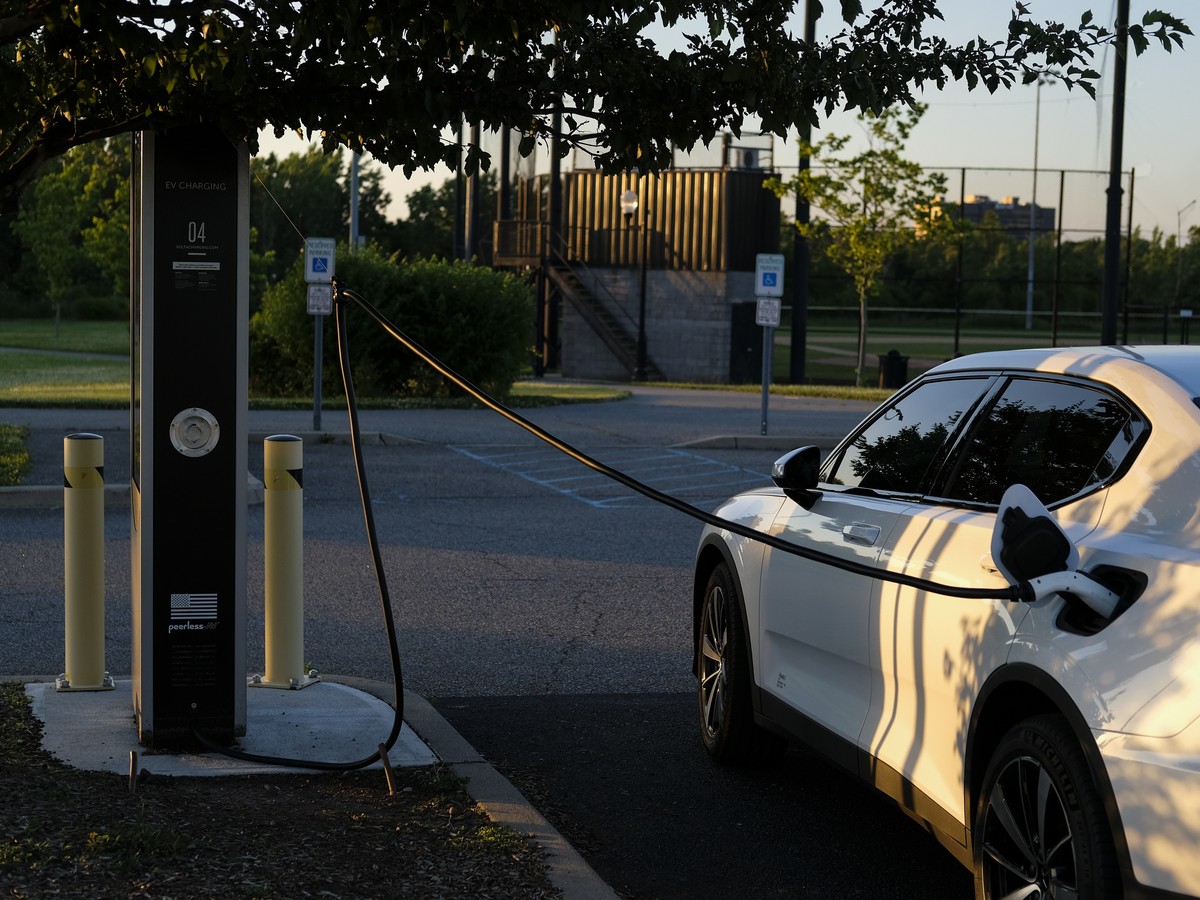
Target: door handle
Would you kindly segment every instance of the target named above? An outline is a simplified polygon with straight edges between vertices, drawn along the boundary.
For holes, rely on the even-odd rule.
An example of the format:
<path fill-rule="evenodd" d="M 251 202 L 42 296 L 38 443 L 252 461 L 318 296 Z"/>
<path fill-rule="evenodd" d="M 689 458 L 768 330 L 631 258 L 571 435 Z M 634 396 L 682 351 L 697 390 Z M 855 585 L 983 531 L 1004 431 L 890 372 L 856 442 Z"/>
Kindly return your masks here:
<path fill-rule="evenodd" d="M 871 546 L 878 540 L 880 533 L 880 528 L 874 525 L 854 523 L 844 527 L 842 531 L 843 541 L 866 546 Z"/>

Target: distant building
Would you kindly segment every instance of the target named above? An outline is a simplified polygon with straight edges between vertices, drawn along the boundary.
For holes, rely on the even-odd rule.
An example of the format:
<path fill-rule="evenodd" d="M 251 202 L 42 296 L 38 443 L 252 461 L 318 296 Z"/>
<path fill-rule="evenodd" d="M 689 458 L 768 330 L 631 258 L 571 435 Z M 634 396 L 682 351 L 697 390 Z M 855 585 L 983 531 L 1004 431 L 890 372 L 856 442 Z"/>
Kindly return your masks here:
<path fill-rule="evenodd" d="M 1019 198 L 1015 196 L 1006 196 L 997 201 L 985 195 L 967 194 L 963 206 L 963 218 L 967 221 L 976 224 L 983 224 L 988 212 L 995 213 L 1001 227 L 1007 232 L 1015 236 L 1027 235 L 1030 229 L 1031 204 L 1019 202 Z M 1033 226 L 1037 233 L 1053 232 L 1056 227 L 1056 209 L 1033 204 L 1034 217 Z M 946 214 L 954 216 L 958 213 L 958 203 L 943 201 Z"/>

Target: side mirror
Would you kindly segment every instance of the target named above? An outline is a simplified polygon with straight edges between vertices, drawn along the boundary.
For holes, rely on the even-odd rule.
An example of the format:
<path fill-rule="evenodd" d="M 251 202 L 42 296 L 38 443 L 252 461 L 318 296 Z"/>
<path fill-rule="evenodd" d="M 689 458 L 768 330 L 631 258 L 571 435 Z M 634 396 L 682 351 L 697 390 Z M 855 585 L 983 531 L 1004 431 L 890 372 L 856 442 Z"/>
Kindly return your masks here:
<path fill-rule="evenodd" d="M 1111 618 L 1120 599 L 1118 595 L 1079 569 L 1078 550 L 1041 502 L 1027 486 L 1018 484 L 1010 486 L 1002 497 L 993 532 L 991 546 L 993 560 L 999 570 L 1012 585 L 1023 585 L 1030 601 L 1060 593 L 1073 595 L 1107 620 Z"/>
<path fill-rule="evenodd" d="M 810 509 L 821 494 L 816 490 L 821 459 L 819 447 L 808 445 L 791 451 L 775 461 L 771 475 L 773 482 L 782 489 L 787 497 L 806 509 Z"/>

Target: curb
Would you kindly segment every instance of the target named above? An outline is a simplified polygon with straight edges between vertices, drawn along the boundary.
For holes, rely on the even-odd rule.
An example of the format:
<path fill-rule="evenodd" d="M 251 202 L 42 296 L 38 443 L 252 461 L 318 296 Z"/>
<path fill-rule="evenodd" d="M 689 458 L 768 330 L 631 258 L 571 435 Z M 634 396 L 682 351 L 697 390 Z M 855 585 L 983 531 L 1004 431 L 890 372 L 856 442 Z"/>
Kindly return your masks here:
<path fill-rule="evenodd" d="M 426 699 L 406 690 L 404 694 L 405 709 L 404 720 L 458 776 L 467 780 L 467 790 L 493 821 L 526 835 L 545 850 L 550 881 L 569 900 L 617 900 L 618 896 L 553 825 L 524 798 L 516 788 L 475 750 Z M 322 677 L 371 694 L 389 703 L 393 700 L 392 685 L 349 677 L 323 675 Z"/>
<path fill-rule="evenodd" d="M 840 439 L 811 438 L 803 439 L 786 436 L 764 435 L 727 435 L 700 439 L 674 445 L 676 448 L 699 449 L 737 449 L 789 451 L 808 444 L 815 444 L 825 450 L 832 449 Z"/>
<path fill-rule="evenodd" d="M 9 487 L 0 487 L 0 509 L 59 509 L 63 507 L 63 487 L 59 485 L 20 485 Z M 310 444 L 350 444 L 349 433 L 302 431 L 298 432 L 287 432 Z M 129 507 L 131 490 L 129 484 L 108 484 L 104 486 L 105 496 L 105 506 L 117 509 Z M 361 444 L 396 446 L 401 445 L 418 445 L 424 442 L 401 436 L 377 432 L 368 432 L 361 436 Z M 255 505 L 263 503 L 263 485 L 260 479 L 248 473 L 247 500 L 250 505 Z M 248 433 L 247 440 L 251 443 L 261 444 L 267 437 L 281 432 L 260 431 Z"/>

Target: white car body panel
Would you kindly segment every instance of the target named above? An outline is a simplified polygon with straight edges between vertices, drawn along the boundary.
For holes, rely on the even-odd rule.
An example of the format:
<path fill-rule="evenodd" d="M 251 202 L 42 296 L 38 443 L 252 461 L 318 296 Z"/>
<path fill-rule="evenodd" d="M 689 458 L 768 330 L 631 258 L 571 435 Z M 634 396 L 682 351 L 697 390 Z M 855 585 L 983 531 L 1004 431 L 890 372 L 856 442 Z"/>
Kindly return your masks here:
<path fill-rule="evenodd" d="M 1179 735 L 1165 739 L 1113 733 L 1097 733 L 1097 742 L 1120 809 L 1135 874 L 1140 882 L 1192 896 L 1200 896 L 1200 784 L 1200 722 L 1196 722 Z"/>
<path fill-rule="evenodd" d="M 1006 660 L 1009 641 L 1029 607 L 995 600 L 968 600 L 937 595 L 882 582 L 871 619 L 870 639 L 875 681 L 870 713 L 859 742 L 878 758 L 917 785 L 960 823 L 968 822 L 968 812 L 964 807 L 963 762 L 973 701 L 987 676 Z M 1007 584 L 993 566 L 989 551 L 994 515 L 926 506 L 895 532 L 889 544 L 887 568 L 958 586 L 1002 588 Z"/>
<path fill-rule="evenodd" d="M 780 698 L 844 739 L 856 742 L 870 703 L 871 663 L 867 639 L 872 594 L 877 585 L 866 579 L 774 549 L 767 549 L 761 587 L 759 656 L 762 689 Z M 907 502 L 830 493 L 809 512 L 791 501 L 785 502 L 772 532 L 785 539 L 817 548 L 838 557 L 873 566 L 897 519 L 913 505 Z"/>

